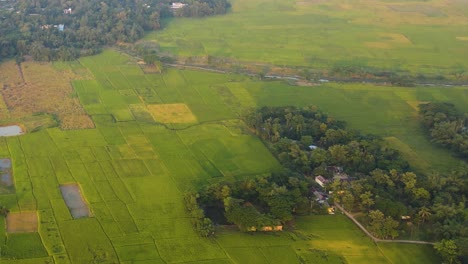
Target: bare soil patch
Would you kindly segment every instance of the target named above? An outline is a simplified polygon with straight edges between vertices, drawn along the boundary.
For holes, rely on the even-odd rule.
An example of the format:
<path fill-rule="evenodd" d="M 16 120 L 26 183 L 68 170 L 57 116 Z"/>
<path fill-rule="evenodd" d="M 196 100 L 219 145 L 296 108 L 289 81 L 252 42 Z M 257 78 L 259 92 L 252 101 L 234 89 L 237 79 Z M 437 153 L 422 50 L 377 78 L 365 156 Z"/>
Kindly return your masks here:
<path fill-rule="evenodd" d="M 22 72 L 24 76 L 24 82 L 15 62 L 11 61 L 0 65 L 0 92 L 9 111 L 10 118 L 15 120 L 30 116 L 36 113 L 48 113 L 56 116 L 60 121 L 60 127 L 63 129 L 71 129 L 94 128 L 94 125 L 91 119 L 86 113 L 80 103 L 78 97 L 74 95 L 74 91 L 70 82 L 74 79 L 79 79 L 82 77 L 69 70 L 56 71 L 50 63 L 41 63 L 29 61 L 21 64 Z"/>
<path fill-rule="evenodd" d="M 157 122 L 166 123 L 192 123 L 197 121 L 196 117 L 193 114 L 187 105 L 180 103 L 175 104 L 166 104 L 148 105 L 147 107 L 149 111 L 153 117 Z"/>
<path fill-rule="evenodd" d="M 37 212 L 33 211 L 27 212 L 21 212 L 9 213 L 6 218 L 6 229 L 7 233 L 18 233 L 33 232 L 37 232 L 38 228 L 38 217 Z"/>

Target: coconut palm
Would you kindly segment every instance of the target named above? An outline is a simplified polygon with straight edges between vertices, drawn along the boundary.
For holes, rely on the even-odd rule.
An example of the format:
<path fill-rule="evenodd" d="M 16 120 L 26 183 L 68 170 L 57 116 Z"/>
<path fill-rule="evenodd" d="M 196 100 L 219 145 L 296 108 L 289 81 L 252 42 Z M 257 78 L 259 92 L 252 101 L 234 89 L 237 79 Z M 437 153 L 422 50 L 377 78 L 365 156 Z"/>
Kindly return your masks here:
<path fill-rule="evenodd" d="M 422 221 L 424 223 L 432 214 L 429 208 L 425 207 L 423 207 L 419 210 L 418 214 Z"/>

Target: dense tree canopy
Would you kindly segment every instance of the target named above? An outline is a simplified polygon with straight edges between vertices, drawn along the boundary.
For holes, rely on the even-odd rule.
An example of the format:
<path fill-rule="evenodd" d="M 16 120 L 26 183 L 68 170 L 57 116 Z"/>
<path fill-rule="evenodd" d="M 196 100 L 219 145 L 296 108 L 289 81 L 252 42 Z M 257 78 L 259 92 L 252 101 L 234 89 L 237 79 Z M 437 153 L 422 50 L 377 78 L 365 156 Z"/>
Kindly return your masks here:
<path fill-rule="evenodd" d="M 424 126 L 428 131 L 432 142 L 448 148 L 458 155 L 460 155 L 463 159 L 468 160 L 468 113 L 462 113 L 456 109 L 454 105 L 449 103 L 428 103 L 419 105 L 420 110 L 420 114 Z"/>
<path fill-rule="evenodd" d="M 79 1 L 45 0 L 38 1 L 22 0 L 15 1 L 9 0 L 0 2 L 0 58 L 16 56 L 19 60 L 23 55 L 30 55 L 36 60 L 42 61 L 57 60 L 69 60 L 82 55 L 96 54 L 104 45 L 110 45 L 120 42 L 132 42 L 142 37 L 145 31 L 160 29 L 160 18 L 178 14 L 179 10 L 172 12 L 170 8 L 170 0 L 83 0 Z M 203 0 L 199 1 L 190 1 L 182 10 L 184 16 L 204 16 L 225 13 L 230 4 L 225 0 Z M 200 5 L 206 7 L 207 11 L 201 11 Z"/>

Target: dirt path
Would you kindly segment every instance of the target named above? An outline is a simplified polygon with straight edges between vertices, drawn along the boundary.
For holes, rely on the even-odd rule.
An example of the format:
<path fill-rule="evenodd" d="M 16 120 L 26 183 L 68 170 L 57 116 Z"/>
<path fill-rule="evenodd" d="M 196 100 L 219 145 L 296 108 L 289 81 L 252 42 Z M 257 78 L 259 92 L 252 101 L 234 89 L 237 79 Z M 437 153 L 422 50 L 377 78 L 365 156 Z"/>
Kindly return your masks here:
<path fill-rule="evenodd" d="M 361 230 L 375 242 L 392 243 L 398 243 L 419 244 L 425 244 L 434 245 L 434 243 L 432 242 L 423 241 L 407 240 L 391 240 L 381 239 L 377 238 L 374 236 L 359 222 L 349 213 L 340 206 L 339 204 L 335 203 L 335 206 L 357 225 Z"/>
<path fill-rule="evenodd" d="M 25 81 L 23 73 L 21 66 L 22 65 L 17 63 L 16 66 L 17 64 L 18 71 L 21 79 L 24 84 L 25 82 Z"/>

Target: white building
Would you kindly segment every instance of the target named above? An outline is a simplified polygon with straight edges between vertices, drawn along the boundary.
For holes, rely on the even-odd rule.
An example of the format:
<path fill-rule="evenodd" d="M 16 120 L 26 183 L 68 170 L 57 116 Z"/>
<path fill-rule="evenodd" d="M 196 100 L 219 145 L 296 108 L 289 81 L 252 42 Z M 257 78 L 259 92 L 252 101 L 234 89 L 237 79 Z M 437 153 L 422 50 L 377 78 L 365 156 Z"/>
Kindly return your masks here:
<path fill-rule="evenodd" d="M 174 9 L 178 9 L 182 8 L 188 4 L 186 4 L 178 2 L 174 2 L 176 3 L 172 3 L 170 8 Z"/>

